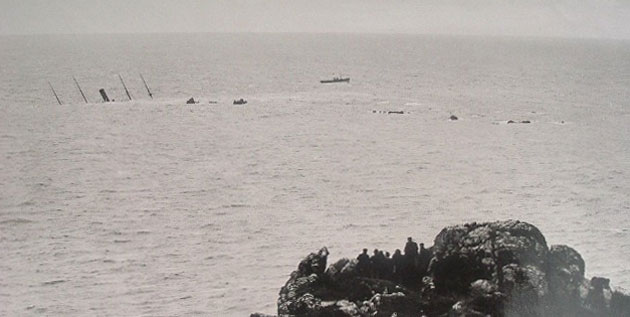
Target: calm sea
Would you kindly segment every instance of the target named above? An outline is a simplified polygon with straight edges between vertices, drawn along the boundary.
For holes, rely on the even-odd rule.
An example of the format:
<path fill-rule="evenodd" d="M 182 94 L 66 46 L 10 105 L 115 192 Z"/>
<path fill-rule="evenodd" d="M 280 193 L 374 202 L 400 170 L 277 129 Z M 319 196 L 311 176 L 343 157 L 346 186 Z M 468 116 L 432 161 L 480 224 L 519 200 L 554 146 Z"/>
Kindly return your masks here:
<path fill-rule="evenodd" d="M 0 37 L 0 315 L 105 316 L 160 316 L 183 315 L 243 316 L 255 311 L 274 313 L 278 290 L 304 255 L 328 245 L 332 259 L 356 256 L 363 247 L 393 250 L 402 247 L 407 235 L 428 245 L 443 226 L 472 221 L 518 218 L 540 227 L 550 244 L 571 244 L 587 261 L 587 274 L 611 277 L 613 286 L 630 287 L 630 41 L 378 35 L 227 34 L 105 35 Z M 352 78 L 349 84 L 322 85 L 318 81 L 342 74 Z M 115 103 L 100 104 L 99 88 L 105 88 Z M 71 78 L 75 76 L 91 103 L 85 105 Z M 143 73 L 156 99 L 149 99 L 138 74 Z M 128 101 L 117 74 L 121 74 L 134 100 Z M 64 105 L 58 106 L 46 81 L 52 83 Z M 232 106 L 233 99 L 248 99 L 247 106 Z M 505 124 L 509 120 L 530 120 L 529 124 Z M 200 104 L 184 105 L 189 97 L 200 100 Z M 405 111 L 403 115 L 378 112 Z"/>

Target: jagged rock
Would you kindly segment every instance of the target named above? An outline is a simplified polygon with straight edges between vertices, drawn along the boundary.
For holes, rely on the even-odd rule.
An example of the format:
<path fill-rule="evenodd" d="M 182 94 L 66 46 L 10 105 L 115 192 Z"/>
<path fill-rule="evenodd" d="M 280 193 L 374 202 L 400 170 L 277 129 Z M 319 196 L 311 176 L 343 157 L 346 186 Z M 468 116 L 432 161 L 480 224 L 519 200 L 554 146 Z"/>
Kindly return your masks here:
<path fill-rule="evenodd" d="M 572 248 L 565 245 L 552 245 L 550 249 L 548 259 L 551 272 L 566 275 L 574 279 L 584 278 L 585 270 L 585 264 L 580 254 Z"/>
<path fill-rule="evenodd" d="M 346 258 L 343 258 L 338 261 L 330 266 L 328 268 L 325 272 L 330 281 L 337 283 L 345 279 L 351 278 L 357 276 L 356 267 L 358 261 L 355 259 L 350 260 Z"/>
<path fill-rule="evenodd" d="M 375 295 L 371 300 L 374 304 L 376 316 L 390 316 L 394 315 L 401 316 L 416 316 L 423 312 L 423 307 L 419 297 L 414 296 L 414 294 L 408 295 L 402 292 L 397 292 L 390 294 L 385 293 Z"/>
<path fill-rule="evenodd" d="M 603 311 L 609 309 L 611 304 L 612 296 L 612 291 L 610 287 L 610 280 L 606 278 L 597 277 L 593 277 L 590 282 L 590 286 L 586 297 L 584 302 L 587 308 L 593 311 Z"/>
<path fill-rule="evenodd" d="M 490 296 L 495 293 L 498 289 L 497 285 L 493 284 L 489 281 L 484 279 L 479 279 L 471 284 L 470 288 L 471 290 L 471 295 L 474 297 L 481 297 Z"/>
<path fill-rule="evenodd" d="M 448 317 L 485 317 L 485 314 L 474 309 L 470 304 L 465 301 L 459 301 L 452 305 L 450 312 L 448 312 Z"/>
<path fill-rule="evenodd" d="M 320 283 L 320 277 L 324 271 L 326 264 L 328 254 L 328 250 L 324 246 L 319 252 L 310 254 L 298 264 L 298 269 L 292 273 L 290 279 L 280 291 L 280 295 L 278 301 L 278 315 L 284 315 L 315 314 L 322 310 L 321 305 L 321 299 L 315 297 L 312 293 L 317 290 Z"/>
<path fill-rule="evenodd" d="M 471 283 L 479 279 L 486 279 L 497 285 L 503 285 L 503 267 L 510 264 L 516 264 L 521 266 L 530 265 L 540 268 L 544 267 L 548 249 L 544 237 L 537 228 L 529 224 L 517 221 L 507 221 L 481 224 L 475 223 L 445 228 L 435 239 L 434 254 L 429 270 L 434 277 L 437 291 L 467 293 Z"/>
<path fill-rule="evenodd" d="M 363 277 L 356 269 L 357 260 L 341 259 L 325 269 L 329 250 L 322 248 L 318 253 L 312 253 L 302 260 L 280 292 L 278 302 L 278 316 L 351 316 L 355 317 L 372 316 L 528 316 L 579 316 L 583 317 L 630 316 L 630 296 L 613 289 L 608 279 L 598 277 L 588 280 L 584 277 L 585 262 L 577 251 L 567 246 L 557 245 L 548 248 L 544 237 L 538 229 L 530 224 L 517 221 L 504 221 L 485 223 L 473 223 L 445 228 L 435 238 L 434 246 L 430 248 L 431 258 L 428 275 L 403 287 L 401 281 Z"/>
<path fill-rule="evenodd" d="M 340 300 L 342 301 L 337 301 L 335 304 L 338 311 L 348 316 L 361 316 L 360 314 L 359 307 L 354 303 L 347 300 Z"/>
<path fill-rule="evenodd" d="M 548 273 L 547 275 L 552 296 L 551 300 L 555 302 L 583 302 L 589 286 L 584 277 L 585 269 L 585 263 L 581 256 L 576 250 L 564 245 L 552 245 L 548 255 Z"/>
<path fill-rule="evenodd" d="M 431 300 L 431 298 L 435 296 L 435 285 L 433 281 L 433 278 L 429 276 L 426 276 L 422 278 L 420 289 L 420 293 L 423 299 L 430 300 Z"/>
<path fill-rule="evenodd" d="M 610 307 L 610 316 L 618 317 L 625 316 L 625 317 L 630 316 L 630 296 L 629 296 L 617 291 L 614 291 L 611 298 Z"/>
<path fill-rule="evenodd" d="M 305 259 L 301 261 L 298 267 L 298 270 L 302 276 L 314 274 L 320 275 L 326 270 L 327 257 L 329 254 L 329 252 L 325 246 L 316 253 L 312 253 Z"/>
<path fill-rule="evenodd" d="M 507 303 L 505 303 L 505 308 L 507 315 L 514 316 L 543 316 L 547 304 L 548 287 L 545 275 L 538 267 L 530 266 L 520 266 L 516 264 L 510 264 L 503 267 L 503 283 L 500 291 L 507 296 Z"/>

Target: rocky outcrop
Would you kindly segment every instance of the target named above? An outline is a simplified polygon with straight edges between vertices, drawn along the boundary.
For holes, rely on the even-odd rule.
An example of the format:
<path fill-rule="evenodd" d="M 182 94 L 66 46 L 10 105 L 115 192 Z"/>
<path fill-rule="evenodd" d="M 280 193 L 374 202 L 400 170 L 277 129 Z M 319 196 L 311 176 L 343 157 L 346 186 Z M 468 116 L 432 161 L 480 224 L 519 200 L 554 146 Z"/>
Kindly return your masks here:
<path fill-rule="evenodd" d="M 444 228 L 436 237 L 431 252 L 429 269 L 411 283 L 398 283 L 392 280 L 371 278 L 357 271 L 357 260 L 341 259 L 325 269 L 329 254 L 326 248 L 310 254 L 300 263 L 280 292 L 278 303 L 278 315 L 284 316 L 516 316 L 630 316 L 630 296 L 613 290 L 608 279 L 596 277 L 589 280 L 585 278 L 585 263 L 579 253 L 570 247 L 561 245 L 548 246 L 542 233 L 531 224 L 517 221 L 504 221 L 488 223 L 473 223 Z"/>

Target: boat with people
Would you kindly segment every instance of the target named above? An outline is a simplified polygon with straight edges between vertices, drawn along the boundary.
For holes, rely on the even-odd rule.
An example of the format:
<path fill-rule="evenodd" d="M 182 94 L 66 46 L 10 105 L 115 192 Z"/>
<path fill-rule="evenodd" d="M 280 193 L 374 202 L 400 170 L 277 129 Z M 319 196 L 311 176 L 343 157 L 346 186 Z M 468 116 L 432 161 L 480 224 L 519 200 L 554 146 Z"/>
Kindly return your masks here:
<path fill-rule="evenodd" d="M 247 101 L 242 98 L 238 100 L 234 100 L 233 103 L 235 105 L 242 105 L 247 104 Z"/>
<path fill-rule="evenodd" d="M 348 77 L 343 78 L 345 77 L 338 76 L 340 77 L 333 77 L 333 79 L 325 80 L 320 80 L 320 83 L 324 84 L 327 83 L 335 83 L 348 82 L 349 84 L 350 78 Z"/>

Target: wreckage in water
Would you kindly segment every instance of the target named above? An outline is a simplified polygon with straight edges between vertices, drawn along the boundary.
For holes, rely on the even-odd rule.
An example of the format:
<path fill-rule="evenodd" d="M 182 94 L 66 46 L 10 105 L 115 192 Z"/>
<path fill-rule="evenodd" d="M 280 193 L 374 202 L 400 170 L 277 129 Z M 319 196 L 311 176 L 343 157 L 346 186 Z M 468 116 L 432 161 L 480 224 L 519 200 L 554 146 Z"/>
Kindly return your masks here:
<path fill-rule="evenodd" d="M 333 79 L 325 80 L 320 80 L 320 83 L 324 84 L 327 83 L 340 83 L 345 82 L 349 83 L 350 79 L 349 77 L 344 78 L 342 77 L 334 77 Z"/>

